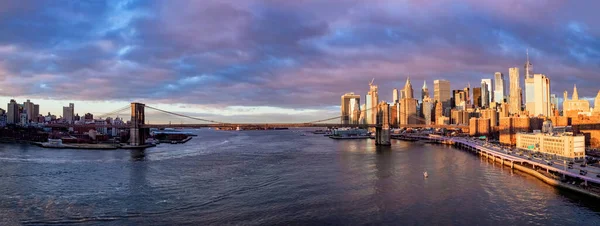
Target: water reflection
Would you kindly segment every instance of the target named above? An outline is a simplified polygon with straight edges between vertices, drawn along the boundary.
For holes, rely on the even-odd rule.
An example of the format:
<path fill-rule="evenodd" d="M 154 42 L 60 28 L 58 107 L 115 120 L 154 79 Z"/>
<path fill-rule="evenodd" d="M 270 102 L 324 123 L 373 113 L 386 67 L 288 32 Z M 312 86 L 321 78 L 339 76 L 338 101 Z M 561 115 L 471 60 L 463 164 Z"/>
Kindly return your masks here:
<path fill-rule="evenodd" d="M 145 161 L 146 153 L 145 154 L 145 149 L 132 149 L 131 151 L 130 149 L 131 161 Z"/>

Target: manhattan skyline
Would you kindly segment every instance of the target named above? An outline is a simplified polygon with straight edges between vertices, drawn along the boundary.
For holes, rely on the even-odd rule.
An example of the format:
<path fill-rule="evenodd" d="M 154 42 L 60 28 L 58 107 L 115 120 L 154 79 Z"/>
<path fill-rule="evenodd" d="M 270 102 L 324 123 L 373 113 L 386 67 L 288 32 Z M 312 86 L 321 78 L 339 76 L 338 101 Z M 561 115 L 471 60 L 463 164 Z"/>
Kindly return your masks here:
<path fill-rule="evenodd" d="M 14 97 L 20 104 L 28 99 L 40 105 L 40 113 L 60 114 L 60 109 L 73 101 L 80 116 L 84 112 L 103 113 L 102 109 L 112 110 L 132 101 L 141 101 L 177 111 L 192 112 L 219 120 L 224 117 L 246 118 L 250 120 L 319 119 L 325 113 L 338 113 L 340 95 L 351 91 L 363 96 L 367 93 L 369 80 L 375 78 L 381 100 L 392 101 L 392 89 L 402 89 L 408 76 L 416 85 L 426 80 L 432 88 L 434 79 L 450 80 L 451 90 L 464 88 L 468 83 L 479 84 L 482 79 L 493 79 L 495 71 L 503 73 L 508 84 L 509 67 L 519 67 L 521 76 L 521 87 L 525 87 L 523 67 L 528 49 L 534 73 L 542 73 L 552 80 L 551 93 L 560 95 L 564 90 L 571 92 L 573 85 L 577 85 L 581 99 L 593 100 L 598 91 L 600 60 L 600 30 L 593 11 L 600 3 L 589 1 L 550 3 L 513 1 L 493 2 L 465 1 L 407 2 L 383 1 L 368 4 L 357 1 L 260 2 L 256 1 L 143 1 L 69 2 L 11 1 L 2 3 L 0 11 L 0 28 L 5 31 L 0 38 L 0 102 L 6 103 Z"/>

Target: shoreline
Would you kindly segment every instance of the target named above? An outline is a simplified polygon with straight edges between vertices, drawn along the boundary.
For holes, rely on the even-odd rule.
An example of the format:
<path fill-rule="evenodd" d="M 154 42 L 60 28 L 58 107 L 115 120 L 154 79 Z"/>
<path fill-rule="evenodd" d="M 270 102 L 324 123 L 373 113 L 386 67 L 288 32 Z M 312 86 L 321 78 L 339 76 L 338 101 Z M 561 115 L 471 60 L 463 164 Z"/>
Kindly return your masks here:
<path fill-rule="evenodd" d="M 568 190 L 574 192 L 592 197 L 600 200 L 600 194 L 580 188 L 576 186 L 571 185 L 549 177 L 535 170 L 526 167 L 519 164 L 515 164 L 511 165 L 510 162 L 504 162 L 503 166 L 513 167 L 517 170 L 535 177 L 547 184 L 558 188 Z M 501 159 L 494 159 L 494 162 L 498 162 L 502 163 Z"/>
<path fill-rule="evenodd" d="M 600 200 L 600 193 L 595 192 L 591 191 L 569 184 L 563 182 L 547 176 L 533 169 L 531 169 L 517 163 L 511 164 L 511 162 L 505 161 L 504 162 L 500 159 L 495 158 L 491 161 L 500 163 L 504 166 L 511 167 L 511 171 L 515 169 L 519 171 L 530 175 L 542 181 L 547 184 L 560 189 L 566 190 L 590 197 Z M 451 143 L 434 141 L 428 143 L 432 143 L 446 145 L 451 145 L 454 149 L 463 150 L 455 146 Z M 481 155 L 475 154 L 482 158 L 486 158 L 489 162 L 490 159 Z"/>

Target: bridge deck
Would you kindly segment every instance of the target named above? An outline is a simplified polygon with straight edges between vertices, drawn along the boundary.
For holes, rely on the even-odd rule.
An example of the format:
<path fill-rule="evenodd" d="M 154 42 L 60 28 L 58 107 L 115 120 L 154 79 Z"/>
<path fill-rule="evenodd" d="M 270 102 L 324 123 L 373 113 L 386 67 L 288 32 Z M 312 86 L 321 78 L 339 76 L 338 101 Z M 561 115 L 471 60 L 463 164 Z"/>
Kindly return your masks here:
<path fill-rule="evenodd" d="M 139 127 L 144 128 L 205 128 L 210 127 L 214 128 L 218 127 L 225 128 L 247 127 L 264 128 L 291 128 L 304 127 L 308 128 L 323 127 L 359 127 L 363 128 L 372 127 L 382 127 L 378 124 L 350 124 L 330 123 L 332 124 L 324 123 L 224 123 L 220 124 L 144 124 Z M 45 127 L 56 128 L 114 128 L 130 128 L 130 125 L 105 125 L 83 124 L 49 124 Z M 464 129 L 468 129 L 468 126 L 460 125 L 435 125 L 413 124 L 408 124 L 406 125 L 399 125 L 396 127 L 417 128 L 445 128 Z"/>

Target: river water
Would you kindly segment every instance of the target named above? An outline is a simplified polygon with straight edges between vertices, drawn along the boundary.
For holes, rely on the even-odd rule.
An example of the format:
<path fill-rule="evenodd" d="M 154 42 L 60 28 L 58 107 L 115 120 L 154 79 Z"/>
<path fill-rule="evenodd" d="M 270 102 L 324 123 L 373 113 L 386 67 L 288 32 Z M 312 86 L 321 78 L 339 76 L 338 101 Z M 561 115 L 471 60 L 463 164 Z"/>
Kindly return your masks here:
<path fill-rule="evenodd" d="M 368 224 L 425 225 L 600 225 L 600 207 L 595 200 L 558 190 L 532 177 L 484 160 L 472 154 L 445 146 L 399 141 L 392 141 L 392 147 L 376 148 L 373 140 L 334 140 L 318 135 L 309 134 L 301 137 L 298 131 L 218 131 L 203 129 L 193 131 L 199 135 L 186 144 L 165 144 L 143 151 L 116 150 L 108 151 L 43 149 L 35 146 L 15 144 L 0 144 L 0 224 L 65 224 L 69 223 L 129 225 L 133 224 L 254 225 L 353 225 Z M 430 178 L 423 178 L 423 170 L 427 170 Z"/>

